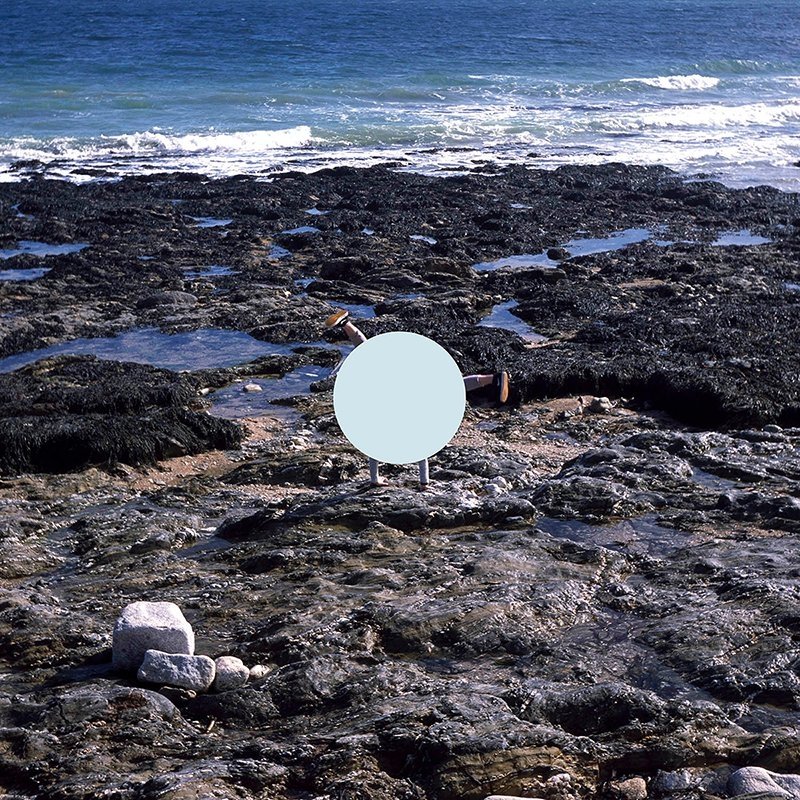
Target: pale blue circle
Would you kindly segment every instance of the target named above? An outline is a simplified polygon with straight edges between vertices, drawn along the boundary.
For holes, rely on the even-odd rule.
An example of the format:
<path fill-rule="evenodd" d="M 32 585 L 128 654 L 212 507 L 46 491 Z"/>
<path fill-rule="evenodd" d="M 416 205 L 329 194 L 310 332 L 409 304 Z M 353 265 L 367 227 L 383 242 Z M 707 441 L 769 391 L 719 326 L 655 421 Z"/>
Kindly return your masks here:
<path fill-rule="evenodd" d="M 429 338 L 408 332 L 393 332 L 374 337 L 356 347 L 347 357 L 337 373 L 333 398 L 336 417 L 345 436 L 361 452 L 380 462 L 396 464 L 413 463 L 432 456 L 448 444 L 459 428 L 465 411 L 465 388 L 459 368 L 447 351 Z"/>

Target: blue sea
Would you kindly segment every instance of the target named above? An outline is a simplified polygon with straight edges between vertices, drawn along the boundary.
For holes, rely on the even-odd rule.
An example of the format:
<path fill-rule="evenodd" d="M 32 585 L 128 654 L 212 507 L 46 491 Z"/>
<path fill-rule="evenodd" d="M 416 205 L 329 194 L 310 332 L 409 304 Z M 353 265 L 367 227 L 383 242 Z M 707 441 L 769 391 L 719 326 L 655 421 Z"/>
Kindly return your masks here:
<path fill-rule="evenodd" d="M 48 173 L 84 181 L 86 168 L 102 168 L 116 174 L 182 169 L 221 175 L 246 172 L 266 177 L 278 170 L 393 161 L 401 168 L 445 175 L 489 162 L 551 166 L 612 160 L 670 166 L 690 176 L 710 175 L 731 185 L 767 184 L 800 190 L 800 3 L 796 0 L 337 0 L 203 0 L 3 0 L 0 33 L 0 180 L 15 180 L 14 161 L 34 158 L 48 163 Z"/>

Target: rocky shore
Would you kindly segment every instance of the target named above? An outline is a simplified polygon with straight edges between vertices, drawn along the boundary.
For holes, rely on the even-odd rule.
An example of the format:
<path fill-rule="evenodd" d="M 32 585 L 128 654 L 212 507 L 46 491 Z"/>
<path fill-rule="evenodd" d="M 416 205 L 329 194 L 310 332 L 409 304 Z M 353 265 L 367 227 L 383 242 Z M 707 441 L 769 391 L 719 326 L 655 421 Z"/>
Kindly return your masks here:
<path fill-rule="evenodd" d="M 245 800 L 482 800 L 491 794 L 566 800 L 578 798 L 800 797 L 800 198 L 765 187 L 734 191 L 711 181 L 688 181 L 665 169 L 611 165 L 542 171 L 520 167 L 435 179 L 382 167 L 214 180 L 184 173 L 75 184 L 37 178 L 34 165 L 20 165 L 21 182 L 0 184 L 0 793 L 18 800 L 239 798 Z M 320 323 L 336 307 L 348 307 L 366 334 L 405 329 L 430 336 L 448 348 L 464 372 L 510 370 L 514 384 L 507 407 L 473 395 L 460 433 L 431 463 L 432 490 L 417 493 L 413 467 L 386 467 L 389 486 L 369 492 L 365 459 L 342 437 L 333 415 L 330 370 L 341 357 L 341 345 Z M 202 664 L 251 668 L 248 679 L 202 691 L 142 680 L 112 664 L 112 631 L 125 606 L 144 601 L 176 604 L 193 630 Z M 156 647 L 142 676 L 170 674 Z"/>

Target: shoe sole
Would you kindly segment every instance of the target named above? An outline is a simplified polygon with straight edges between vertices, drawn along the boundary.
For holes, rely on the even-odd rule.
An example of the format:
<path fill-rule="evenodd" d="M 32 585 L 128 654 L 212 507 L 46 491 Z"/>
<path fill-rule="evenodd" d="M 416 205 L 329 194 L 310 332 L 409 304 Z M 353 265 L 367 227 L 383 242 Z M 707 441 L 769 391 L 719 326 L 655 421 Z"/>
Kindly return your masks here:
<path fill-rule="evenodd" d="M 500 403 L 503 404 L 507 402 L 509 394 L 509 377 L 507 371 L 500 372 L 498 392 L 498 398 Z"/>
<path fill-rule="evenodd" d="M 349 316 L 349 312 L 345 310 L 337 310 L 326 319 L 324 324 L 326 328 L 333 328 L 343 323 Z"/>

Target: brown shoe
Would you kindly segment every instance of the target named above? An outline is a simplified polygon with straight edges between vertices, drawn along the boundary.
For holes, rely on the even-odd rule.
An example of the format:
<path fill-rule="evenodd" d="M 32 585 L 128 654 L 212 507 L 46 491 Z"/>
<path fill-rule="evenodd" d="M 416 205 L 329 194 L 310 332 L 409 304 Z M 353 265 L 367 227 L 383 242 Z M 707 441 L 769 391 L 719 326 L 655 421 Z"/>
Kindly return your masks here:
<path fill-rule="evenodd" d="M 342 309 L 338 309 L 325 320 L 325 328 L 332 329 L 344 324 L 349 317 L 349 311 Z"/>

